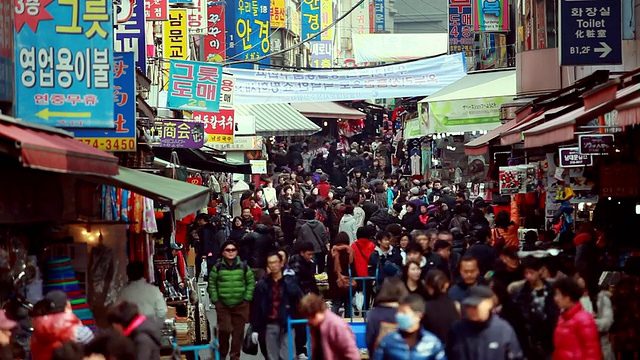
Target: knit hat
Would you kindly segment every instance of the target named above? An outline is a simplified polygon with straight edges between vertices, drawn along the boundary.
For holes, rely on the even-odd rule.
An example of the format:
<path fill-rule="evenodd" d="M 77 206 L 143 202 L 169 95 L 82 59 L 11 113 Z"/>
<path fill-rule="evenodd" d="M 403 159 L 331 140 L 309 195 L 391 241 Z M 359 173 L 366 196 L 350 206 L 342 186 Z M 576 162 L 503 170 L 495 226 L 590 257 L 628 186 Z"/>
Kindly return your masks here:
<path fill-rule="evenodd" d="M 410 190 L 411 195 L 414 195 L 415 196 L 419 195 L 420 191 L 421 190 L 417 187 L 412 187 Z"/>

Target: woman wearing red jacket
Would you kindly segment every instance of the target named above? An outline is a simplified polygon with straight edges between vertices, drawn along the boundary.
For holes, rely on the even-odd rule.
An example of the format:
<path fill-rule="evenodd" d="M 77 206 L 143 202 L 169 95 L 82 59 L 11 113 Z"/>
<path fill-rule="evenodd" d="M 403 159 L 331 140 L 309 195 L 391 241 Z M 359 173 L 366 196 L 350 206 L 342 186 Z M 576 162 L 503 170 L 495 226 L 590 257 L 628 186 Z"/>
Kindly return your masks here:
<path fill-rule="evenodd" d="M 562 312 L 558 320 L 554 335 L 554 347 L 553 360 L 567 360 L 571 359 L 592 360 L 603 360 L 598 331 L 594 318 L 591 314 L 584 310 L 580 303 L 580 299 L 584 291 L 575 280 L 568 278 L 564 278 L 555 282 L 553 286 L 555 291 L 554 300 Z"/>

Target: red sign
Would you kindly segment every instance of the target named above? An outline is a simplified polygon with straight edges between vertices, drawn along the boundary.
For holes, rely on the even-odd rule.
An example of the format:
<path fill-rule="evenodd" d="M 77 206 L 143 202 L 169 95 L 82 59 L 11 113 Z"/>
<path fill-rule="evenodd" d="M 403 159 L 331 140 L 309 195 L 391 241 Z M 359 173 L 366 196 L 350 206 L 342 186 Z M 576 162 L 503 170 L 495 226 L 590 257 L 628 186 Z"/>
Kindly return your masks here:
<path fill-rule="evenodd" d="M 204 38 L 204 60 L 207 62 L 222 62 L 226 60 L 225 20 L 224 5 L 210 5 L 207 12 L 208 16 L 207 33 Z"/>
<path fill-rule="evenodd" d="M 220 109 L 220 112 L 207 112 L 193 111 L 193 119 L 198 121 L 204 124 L 204 129 L 206 136 L 205 142 L 222 143 L 233 143 L 233 137 L 235 130 L 235 111 L 232 109 Z"/>
<path fill-rule="evenodd" d="M 145 19 L 148 21 L 165 21 L 169 19 L 169 0 L 144 0 L 145 10 Z"/>

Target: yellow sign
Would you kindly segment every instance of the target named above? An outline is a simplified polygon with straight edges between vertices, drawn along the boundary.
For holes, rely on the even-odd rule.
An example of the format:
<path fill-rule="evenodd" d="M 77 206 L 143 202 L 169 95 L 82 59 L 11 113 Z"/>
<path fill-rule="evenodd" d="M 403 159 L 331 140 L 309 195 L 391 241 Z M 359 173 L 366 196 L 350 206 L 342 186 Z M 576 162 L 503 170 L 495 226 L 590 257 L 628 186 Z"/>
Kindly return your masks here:
<path fill-rule="evenodd" d="M 300 9 L 296 9 L 296 7 L 292 7 L 290 8 L 289 9 L 289 13 L 291 17 L 291 29 L 290 29 L 293 33 L 299 37 L 301 36 L 301 27 L 302 19 L 300 11 Z"/>
<path fill-rule="evenodd" d="M 88 145 L 103 151 L 136 151 L 136 138 L 75 138 L 78 140 Z"/>
<path fill-rule="evenodd" d="M 321 29 L 325 29 L 328 26 L 333 22 L 333 0 L 321 0 Z M 321 34 L 321 40 L 334 40 L 334 26 Z"/>
<path fill-rule="evenodd" d="M 285 0 L 270 0 L 270 14 L 271 28 L 285 28 L 286 24 L 286 7 Z"/>
<path fill-rule="evenodd" d="M 169 20 L 162 22 L 163 38 L 163 56 L 166 70 L 170 67 L 169 59 L 188 60 L 189 50 L 189 45 L 187 29 L 187 9 L 171 9 L 169 12 Z M 168 90 L 168 78 L 166 75 L 163 90 Z"/>

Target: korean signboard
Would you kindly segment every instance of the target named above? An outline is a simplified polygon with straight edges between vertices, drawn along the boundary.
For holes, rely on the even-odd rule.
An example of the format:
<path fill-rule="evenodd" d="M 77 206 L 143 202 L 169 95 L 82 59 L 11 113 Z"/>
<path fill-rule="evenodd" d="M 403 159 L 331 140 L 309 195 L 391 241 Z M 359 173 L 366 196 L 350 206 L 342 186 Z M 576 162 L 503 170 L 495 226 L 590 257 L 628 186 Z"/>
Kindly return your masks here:
<path fill-rule="evenodd" d="M 209 143 L 214 149 L 226 151 L 243 151 L 262 150 L 263 147 L 264 139 L 262 136 L 235 136 L 232 143 Z"/>
<path fill-rule="evenodd" d="M 135 67 L 134 54 L 130 52 L 125 53 L 115 53 L 113 70 L 114 76 L 114 84 L 113 95 L 114 99 L 115 125 L 115 129 L 77 129 L 72 131 L 76 139 L 101 150 L 108 151 L 136 151 L 137 138 L 136 137 L 136 104 Z"/>
<path fill-rule="evenodd" d="M 184 60 L 188 58 L 188 52 L 187 17 L 187 13 L 185 9 L 171 9 L 169 13 L 169 20 L 162 23 L 163 35 L 164 58 L 169 59 L 177 59 Z"/>
<path fill-rule="evenodd" d="M 114 128 L 113 86 L 113 21 L 112 14 L 113 6 L 107 1 L 86 0 L 72 2 L 32 2 L 16 1 L 14 6 L 15 24 L 16 94 L 16 116 L 26 121 L 61 127 L 78 128 Z"/>
<path fill-rule="evenodd" d="M 220 89 L 220 106 L 227 107 L 231 107 L 233 104 L 233 99 L 234 87 L 235 81 L 233 75 L 224 73 L 222 75 L 222 81 Z"/>
<path fill-rule="evenodd" d="M 606 155 L 610 154 L 613 150 L 614 144 L 614 134 L 595 134 L 593 135 L 579 135 L 579 143 L 580 153 L 586 155 Z"/>
<path fill-rule="evenodd" d="M 201 112 L 197 111 L 193 113 L 193 119 L 205 125 L 204 126 L 204 130 L 207 137 L 206 142 L 209 143 L 217 143 L 230 144 L 234 142 L 235 120 L 235 111 L 232 109 L 221 109 L 217 112 Z"/>
<path fill-rule="evenodd" d="M 170 62 L 168 95 L 167 100 L 167 107 L 171 109 L 202 111 L 217 111 L 219 107 L 220 97 L 220 90 L 222 71 L 222 66 L 218 64 L 199 62 L 172 60 Z"/>
<path fill-rule="evenodd" d="M 163 21 L 168 20 L 169 16 L 169 0 L 143 0 L 145 7 L 145 19 L 148 21 Z"/>
<path fill-rule="evenodd" d="M 204 132 L 202 124 L 195 121 L 175 120 L 157 119 L 153 124 L 151 131 L 152 142 L 156 147 L 179 148 L 201 148 L 204 143 Z"/>
<path fill-rule="evenodd" d="M 146 57 L 145 34 L 145 24 L 143 0 L 122 0 L 116 6 L 116 23 L 114 33 L 115 37 L 114 48 L 114 52 L 133 52 L 136 64 L 146 75 Z"/>
<path fill-rule="evenodd" d="M 362 3 L 350 14 L 353 31 L 358 34 L 370 33 L 370 11 L 368 3 L 366 1 Z"/>
<path fill-rule="evenodd" d="M 321 30 L 321 6 L 320 0 L 302 0 L 301 8 L 302 20 L 302 25 L 301 29 L 302 33 L 302 40 L 305 40 L 310 37 L 317 33 Z"/>
<path fill-rule="evenodd" d="M 301 36 L 302 32 L 301 31 L 302 20 L 301 13 L 297 10 L 295 6 L 291 6 L 293 7 L 288 7 L 288 12 L 287 12 L 291 18 L 290 25 L 290 29 L 292 33 L 298 36 Z"/>
<path fill-rule="evenodd" d="M 13 102 L 14 94 L 13 86 L 14 86 L 14 71 L 13 20 L 12 14 L 13 10 L 13 0 L 0 0 L 0 101 Z"/>
<path fill-rule="evenodd" d="M 218 4 L 216 5 L 208 5 L 207 34 L 204 38 L 204 61 L 209 62 L 224 62 L 226 58 L 225 20 L 225 10 L 224 5 Z"/>
<path fill-rule="evenodd" d="M 579 148 L 559 148 L 559 164 L 561 168 L 578 167 L 591 166 L 593 162 L 592 155 L 584 155 L 580 154 Z"/>
<path fill-rule="evenodd" d="M 374 0 L 374 13 L 373 11 L 374 17 L 374 32 L 384 32 L 385 30 L 386 15 L 385 12 L 385 0 Z"/>
<path fill-rule="evenodd" d="M 640 194 L 639 190 L 640 186 L 640 167 L 635 164 L 603 164 L 600 168 L 600 196 L 605 197 L 612 197 L 635 198 Z"/>
<path fill-rule="evenodd" d="M 249 160 L 251 168 L 251 173 L 254 174 L 267 174 L 267 169 L 268 169 L 266 160 Z"/>
<path fill-rule="evenodd" d="M 467 57 L 473 56 L 474 48 L 474 38 L 472 30 L 472 9 L 470 0 L 449 0 L 448 15 L 449 13 L 449 54 L 464 52 Z"/>
<path fill-rule="evenodd" d="M 560 0 L 560 28 L 559 32 L 560 66 L 570 66 L 616 64 L 622 64 L 622 32 L 621 25 L 622 21 L 621 0 Z"/>
<path fill-rule="evenodd" d="M 482 97 L 467 99 L 463 99 L 452 101 L 434 101 L 428 103 L 429 111 L 428 133 L 451 132 L 460 132 L 484 130 L 492 130 L 500 125 L 500 109 L 502 104 L 510 103 L 514 98 L 505 96 L 503 97 Z"/>
<path fill-rule="evenodd" d="M 269 54 L 270 50 L 270 43 L 269 39 L 270 29 L 270 0 L 251 0 L 253 1 L 232 2 L 228 2 L 226 10 L 227 34 L 227 60 L 246 60 L 257 59 Z M 245 63 L 236 66 L 246 68 L 253 68 L 255 64 L 249 63 Z M 271 61 L 267 57 L 259 62 L 268 63 Z"/>
<path fill-rule="evenodd" d="M 473 0 L 473 6 L 472 10 L 474 31 L 500 32 L 503 31 L 505 32 L 509 30 L 509 0 Z"/>
<path fill-rule="evenodd" d="M 276 29 L 280 28 L 284 28 L 286 25 L 286 4 L 285 0 L 270 0 L 270 15 L 271 27 Z"/>
<path fill-rule="evenodd" d="M 321 0 L 321 29 L 327 28 L 333 21 L 333 0 Z M 322 33 L 320 39 L 316 38 L 316 39 L 321 40 L 329 40 L 334 41 L 334 27 L 331 27 Z"/>
<path fill-rule="evenodd" d="M 187 20 L 188 30 L 189 34 L 196 35 L 205 35 L 207 32 L 207 0 L 194 0 L 195 7 L 187 10 Z"/>
<path fill-rule="evenodd" d="M 333 41 L 329 40 L 323 40 L 319 41 L 311 41 L 311 66 L 315 68 L 331 68 L 333 64 Z"/>

